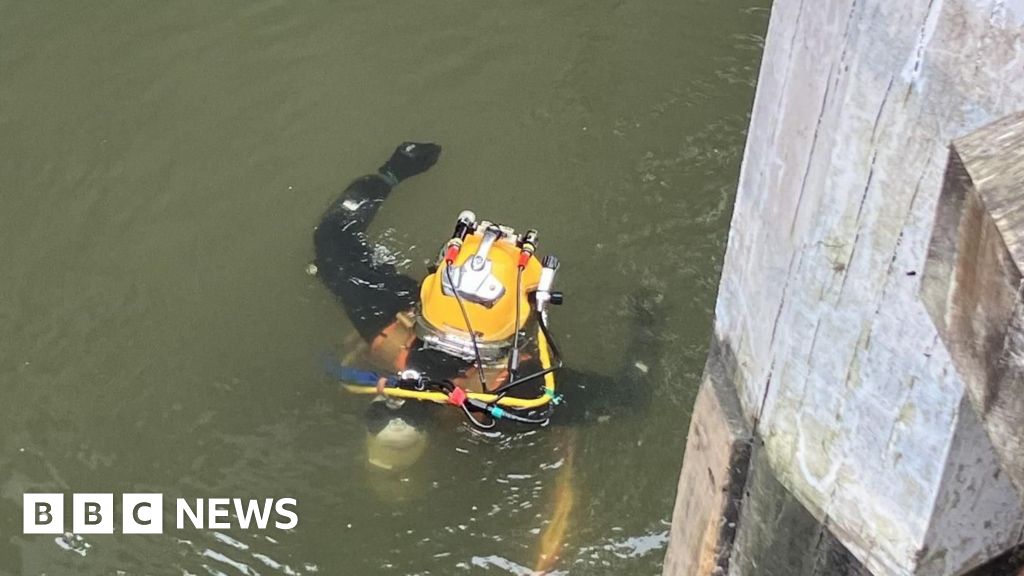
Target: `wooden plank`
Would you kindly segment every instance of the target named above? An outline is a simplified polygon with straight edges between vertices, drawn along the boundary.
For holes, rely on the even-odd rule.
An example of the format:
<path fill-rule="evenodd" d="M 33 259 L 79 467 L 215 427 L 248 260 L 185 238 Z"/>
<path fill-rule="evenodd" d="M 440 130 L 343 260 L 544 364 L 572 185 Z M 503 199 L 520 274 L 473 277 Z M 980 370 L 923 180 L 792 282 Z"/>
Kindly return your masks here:
<path fill-rule="evenodd" d="M 708 576 L 726 573 L 738 521 L 740 503 L 745 485 L 751 450 L 751 432 L 744 419 L 731 377 L 732 355 L 718 343 L 713 343 L 705 369 L 704 378 L 694 406 L 678 488 L 668 549 L 663 571 L 664 576 Z"/>
<path fill-rule="evenodd" d="M 1024 503 L 1024 324 L 1024 149 L 1024 112 L 1004 118 L 953 142 L 921 292 L 923 299 L 965 385 L 972 404 L 1000 460 L 1002 469 L 1010 478 Z"/>

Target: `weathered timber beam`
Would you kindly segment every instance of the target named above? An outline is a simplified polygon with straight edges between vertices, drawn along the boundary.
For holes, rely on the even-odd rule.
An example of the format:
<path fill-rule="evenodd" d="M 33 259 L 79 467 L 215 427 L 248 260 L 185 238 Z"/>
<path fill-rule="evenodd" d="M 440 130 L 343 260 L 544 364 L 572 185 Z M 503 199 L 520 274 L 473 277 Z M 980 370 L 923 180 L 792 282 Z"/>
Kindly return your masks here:
<path fill-rule="evenodd" d="M 1024 283 L 1024 113 L 1015 113 L 952 142 L 922 287 L 922 298 L 966 386 L 968 394 L 1001 461 L 1003 470 L 1010 478 L 1024 502 Z"/>

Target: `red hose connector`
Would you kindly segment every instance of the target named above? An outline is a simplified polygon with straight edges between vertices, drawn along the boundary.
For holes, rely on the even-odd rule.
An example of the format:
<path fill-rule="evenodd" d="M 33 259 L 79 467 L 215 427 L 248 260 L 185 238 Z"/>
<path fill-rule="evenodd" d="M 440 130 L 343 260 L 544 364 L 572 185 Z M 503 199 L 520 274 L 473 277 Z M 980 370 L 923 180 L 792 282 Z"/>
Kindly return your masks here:
<path fill-rule="evenodd" d="M 532 251 L 528 251 L 525 247 L 520 253 L 518 264 L 518 269 L 525 269 L 532 255 Z"/>
<path fill-rule="evenodd" d="M 536 252 L 537 230 L 530 229 L 520 237 L 519 246 L 521 251 L 518 263 L 518 268 L 522 270 L 527 266 L 530 258 Z"/>
<path fill-rule="evenodd" d="M 460 239 L 453 238 L 449 241 L 445 251 L 444 261 L 450 265 L 454 263 L 460 251 L 462 242 Z"/>
<path fill-rule="evenodd" d="M 462 406 L 466 402 L 467 396 L 466 392 L 462 387 L 455 386 L 448 398 L 448 403 L 457 406 Z"/>

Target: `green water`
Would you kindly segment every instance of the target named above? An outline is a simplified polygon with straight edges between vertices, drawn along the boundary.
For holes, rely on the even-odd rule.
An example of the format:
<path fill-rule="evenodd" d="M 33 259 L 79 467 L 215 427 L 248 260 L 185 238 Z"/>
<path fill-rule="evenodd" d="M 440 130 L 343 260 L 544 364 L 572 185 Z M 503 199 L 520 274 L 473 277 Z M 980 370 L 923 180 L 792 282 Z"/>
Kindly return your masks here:
<path fill-rule="evenodd" d="M 701 371 L 768 7 L 768 0 L 441 2 L 306 1 L 0 2 L 0 574 L 529 574 L 536 561 L 570 432 L 564 426 L 490 440 L 456 424 L 433 433 L 427 453 L 415 467 L 394 476 L 371 473 L 365 463 L 364 398 L 345 395 L 322 373 L 317 357 L 340 348 L 351 327 L 329 293 L 304 270 L 312 258 L 311 232 L 322 210 L 350 179 L 375 169 L 402 139 L 433 140 L 446 149 L 435 169 L 397 188 L 375 223 L 373 233 L 411 275 L 421 275 L 459 210 L 541 232 L 541 253 L 557 253 L 564 263 L 557 284 L 568 296 L 551 318 L 570 365 L 612 375 L 625 361 L 629 295 L 641 287 L 660 296 L 659 348 L 651 368 L 655 402 L 645 410 L 575 427 L 573 482 L 576 499 L 556 573 L 580 575 L 659 575 L 691 404 Z M 78 538 L 20 534 L 24 492 L 158 492 L 174 497 L 295 497 L 301 521 L 293 531 L 175 530 L 152 536 L 88 535 Z"/>

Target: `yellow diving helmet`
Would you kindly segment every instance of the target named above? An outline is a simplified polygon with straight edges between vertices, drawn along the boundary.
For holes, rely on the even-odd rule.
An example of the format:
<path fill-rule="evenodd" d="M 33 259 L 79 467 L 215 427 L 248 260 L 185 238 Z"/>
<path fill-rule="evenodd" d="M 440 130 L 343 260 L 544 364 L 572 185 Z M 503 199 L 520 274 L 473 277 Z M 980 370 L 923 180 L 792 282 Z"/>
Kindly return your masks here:
<path fill-rule="evenodd" d="M 531 312 L 529 294 L 540 291 L 547 296 L 558 262 L 551 256 L 552 266 L 543 266 L 534 254 L 537 234 L 533 229 L 518 236 L 512 228 L 485 221 L 477 222 L 473 212 L 465 211 L 459 215 L 453 236 L 444 247 L 436 271 L 426 277 L 421 286 L 416 332 L 425 346 L 471 361 L 479 354 L 481 361 L 493 363 L 504 357 L 512 348 L 515 334 L 526 324 Z"/>

